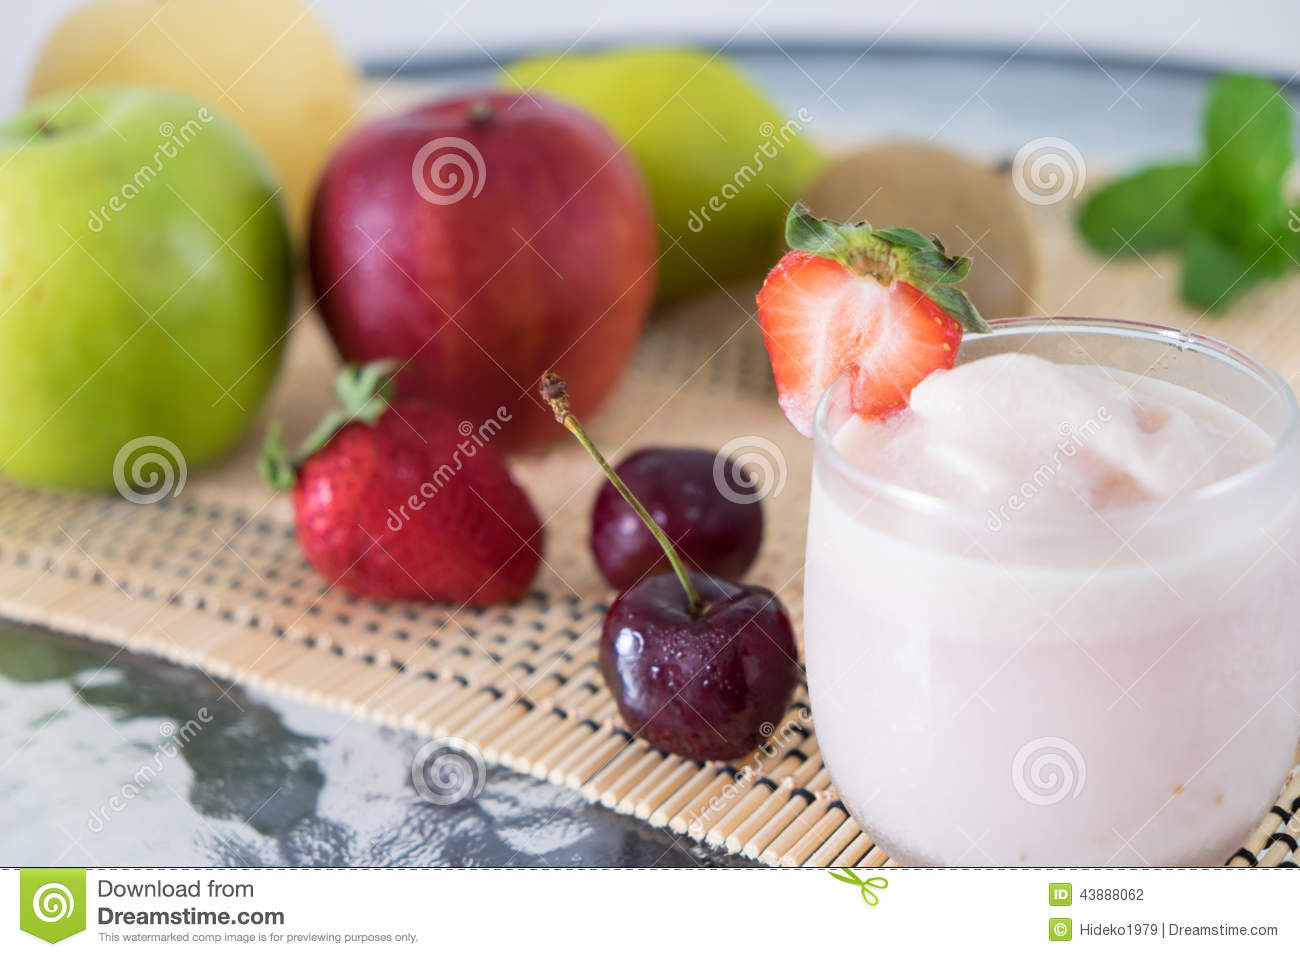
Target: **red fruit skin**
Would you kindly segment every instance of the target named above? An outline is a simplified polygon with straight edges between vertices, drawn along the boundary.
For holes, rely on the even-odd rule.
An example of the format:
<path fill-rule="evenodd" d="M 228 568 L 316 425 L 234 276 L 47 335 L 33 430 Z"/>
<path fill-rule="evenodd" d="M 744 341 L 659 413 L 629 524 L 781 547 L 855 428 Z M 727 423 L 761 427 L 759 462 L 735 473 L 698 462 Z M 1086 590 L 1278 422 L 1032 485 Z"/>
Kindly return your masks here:
<path fill-rule="evenodd" d="M 746 755 L 765 740 L 786 713 L 800 675 L 793 630 L 784 607 L 772 592 L 759 586 L 739 585 L 699 573 L 689 574 L 707 609 L 700 615 L 691 615 L 681 584 L 672 573 L 647 577 L 618 596 L 605 617 L 598 656 L 602 676 L 629 729 L 652 746 L 698 761 L 726 760 Z"/>
<path fill-rule="evenodd" d="M 657 233 L 646 187 L 635 164 L 599 123 L 582 112 L 536 95 L 493 91 L 435 102 L 370 124 L 353 134 L 331 158 L 317 191 L 310 233 L 310 271 L 321 314 L 341 356 L 353 364 L 392 356 L 412 360 L 401 373 L 398 392 L 406 399 L 427 399 L 453 409 L 475 424 L 509 415 L 498 441 L 510 449 L 557 438 L 563 431 L 533 389 L 538 378 L 551 366 L 563 366 L 578 416 L 591 412 L 616 384 L 644 327 L 654 289 Z M 457 150 L 479 192 L 445 204 L 427 201 L 417 190 L 412 172 L 421 149 L 439 138 L 459 138 L 472 144 L 482 158 L 481 167 L 464 148 Z M 440 172 L 452 185 L 435 190 L 430 166 L 443 151 L 434 150 L 421 165 L 426 188 L 443 197 L 459 192 L 449 165 Z"/>
<path fill-rule="evenodd" d="M 324 578 L 354 594 L 377 599 L 437 601 L 480 607 L 517 598 L 526 592 L 536 572 L 542 549 L 542 525 L 522 489 L 514 482 L 488 436 L 463 427 L 461 418 L 425 403 L 399 402 L 374 424 L 352 423 L 339 431 L 301 466 L 292 493 L 300 545 L 309 562 Z"/>
<path fill-rule="evenodd" d="M 886 286 L 870 276 L 858 276 L 834 260 L 798 250 L 787 252 L 771 271 L 757 297 L 758 313 L 783 412 L 801 434 L 812 436 L 816 405 L 826 390 L 842 373 L 853 373 L 852 402 L 855 414 L 868 419 L 883 419 L 905 408 L 913 388 L 934 371 L 952 368 L 963 333 L 961 325 L 915 286 L 900 280 Z"/>
<path fill-rule="evenodd" d="M 763 508 L 752 484 L 741 485 L 737 463 L 727 458 L 719 471 L 717 453 L 705 449 L 647 447 L 634 452 L 617 466 L 616 472 L 676 547 L 686 567 L 720 578 L 734 580 L 742 577 L 755 560 L 763 539 Z M 646 576 L 672 569 L 659 542 L 611 483 L 605 482 L 592 509 L 589 543 L 595 562 L 608 582 L 616 589 L 626 590 Z M 734 495 L 723 495 L 724 486 Z"/>

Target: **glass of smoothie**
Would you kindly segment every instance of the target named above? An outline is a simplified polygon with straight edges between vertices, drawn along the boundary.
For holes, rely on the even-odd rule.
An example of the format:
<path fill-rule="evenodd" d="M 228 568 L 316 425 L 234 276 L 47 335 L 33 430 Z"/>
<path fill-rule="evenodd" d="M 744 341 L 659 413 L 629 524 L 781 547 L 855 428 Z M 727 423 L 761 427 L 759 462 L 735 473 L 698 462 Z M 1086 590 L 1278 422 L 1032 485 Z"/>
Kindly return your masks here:
<path fill-rule="evenodd" d="M 1262 818 L 1295 763 L 1300 723 L 1300 428 L 1295 396 L 1276 372 L 1223 343 L 1198 335 L 1140 323 L 1090 319 L 1015 319 L 962 339 L 955 368 L 928 376 L 913 392 L 910 407 L 886 421 L 869 422 L 851 414 L 847 378 L 830 387 L 817 410 L 805 586 L 805 651 L 819 747 L 840 797 L 859 824 L 900 863 L 923 865 L 1221 865 Z"/>

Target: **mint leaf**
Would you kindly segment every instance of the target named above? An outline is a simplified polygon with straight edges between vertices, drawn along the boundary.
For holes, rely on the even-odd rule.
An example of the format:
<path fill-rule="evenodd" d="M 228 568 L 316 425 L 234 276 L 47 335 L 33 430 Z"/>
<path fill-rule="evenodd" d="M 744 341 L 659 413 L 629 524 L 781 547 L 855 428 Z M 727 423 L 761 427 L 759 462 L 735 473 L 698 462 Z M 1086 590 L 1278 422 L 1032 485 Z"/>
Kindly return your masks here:
<path fill-rule="evenodd" d="M 1284 179 L 1293 159 L 1291 109 L 1276 84 L 1266 79 L 1228 74 L 1217 79 L 1211 87 L 1204 114 L 1203 159 L 1198 163 L 1178 163 L 1150 167 L 1111 184 L 1094 194 L 1081 210 L 1076 224 L 1082 237 L 1097 252 L 1113 254 L 1181 247 L 1183 257 L 1182 296 L 1189 304 L 1213 312 L 1224 308 L 1239 294 L 1254 285 L 1282 274 L 1290 264 L 1300 265 L 1300 214 L 1287 205 L 1283 192 Z"/>
<path fill-rule="evenodd" d="M 1292 112 L 1276 84 L 1264 78 L 1231 75 L 1222 77 L 1213 85 L 1205 116 L 1205 146 L 1207 172 L 1225 186 L 1238 188 L 1242 196 L 1250 198 L 1252 189 L 1268 193 L 1271 209 L 1273 198 L 1280 198 L 1282 181 L 1292 161 Z"/>
<path fill-rule="evenodd" d="M 1292 113 L 1277 86 L 1269 80 L 1242 76 L 1224 76 L 1214 83 L 1205 114 L 1205 168 L 1194 199 L 1194 212 L 1199 222 L 1220 238 L 1240 247 L 1239 252 L 1262 249 L 1267 242 L 1260 229 L 1278 226 L 1288 215 L 1282 191 L 1283 179 L 1292 161 Z"/>
<path fill-rule="evenodd" d="M 1198 174 L 1198 167 L 1190 162 L 1150 167 L 1130 176 L 1112 182 L 1093 194 L 1084 205 L 1078 217 L 1077 224 L 1082 236 L 1095 251 L 1106 255 L 1160 251 L 1179 246 L 1192 228 L 1191 210 L 1194 193 L 1193 184 Z"/>
<path fill-rule="evenodd" d="M 1206 311 L 1219 312 L 1239 295 L 1260 282 L 1276 277 L 1283 272 L 1288 261 L 1285 252 L 1278 246 L 1270 246 L 1269 251 L 1249 257 L 1203 228 L 1196 228 L 1184 243 L 1181 294 L 1185 301 Z"/>
<path fill-rule="evenodd" d="M 1293 265 L 1300 266 L 1300 199 L 1291 203 L 1285 228 L 1285 232 L 1281 240 L 1283 246 L 1286 250 Z"/>
<path fill-rule="evenodd" d="M 1222 243 L 1206 230 L 1198 229 L 1188 237 L 1183 250 L 1183 269 L 1181 281 L 1181 294 L 1184 300 L 1203 309 L 1210 310 L 1222 309 L 1244 287 L 1248 263 L 1242 261 L 1233 250 Z"/>

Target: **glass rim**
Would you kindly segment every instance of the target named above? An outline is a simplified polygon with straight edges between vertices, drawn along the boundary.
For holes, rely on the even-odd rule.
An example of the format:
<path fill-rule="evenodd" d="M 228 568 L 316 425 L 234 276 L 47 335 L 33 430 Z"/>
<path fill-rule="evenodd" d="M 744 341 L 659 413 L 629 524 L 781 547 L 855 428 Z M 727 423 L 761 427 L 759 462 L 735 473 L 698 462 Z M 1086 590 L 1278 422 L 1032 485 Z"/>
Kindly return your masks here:
<path fill-rule="evenodd" d="M 991 332 L 966 335 L 968 341 L 982 341 L 1011 333 L 1038 330 L 1046 333 L 1093 332 L 1163 342 L 1180 350 L 1212 355 L 1254 377 L 1284 399 L 1286 424 L 1274 446 L 1264 458 L 1246 468 L 1172 499 L 1099 509 L 1104 518 L 1120 520 L 1128 516 L 1153 514 L 1175 503 L 1181 508 L 1211 504 L 1261 480 L 1274 471 L 1300 439 L 1300 405 L 1293 390 L 1275 370 L 1235 347 L 1210 336 L 1158 324 L 1131 320 L 1072 316 L 1020 317 L 989 320 Z M 859 487 L 913 511 L 934 517 L 977 520 L 982 524 L 989 514 L 986 507 L 953 501 L 873 476 L 846 459 L 836 446 L 826 427 L 833 393 L 847 377 L 847 373 L 837 377 L 818 400 L 814 418 L 814 448 L 825 453 L 835 469 Z M 1094 517 L 1088 513 L 1050 516 L 1027 515 L 1017 520 L 1027 526 L 1047 527 L 1090 523 Z"/>

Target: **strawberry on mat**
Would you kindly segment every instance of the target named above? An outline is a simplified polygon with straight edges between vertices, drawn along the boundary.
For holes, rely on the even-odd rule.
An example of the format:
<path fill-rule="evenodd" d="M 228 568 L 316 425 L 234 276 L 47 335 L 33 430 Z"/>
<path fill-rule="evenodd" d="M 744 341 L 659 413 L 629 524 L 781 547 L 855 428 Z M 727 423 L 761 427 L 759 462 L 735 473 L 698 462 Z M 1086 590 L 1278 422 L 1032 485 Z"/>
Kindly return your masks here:
<path fill-rule="evenodd" d="M 493 447 L 452 413 L 425 402 L 389 402 L 394 362 L 345 367 L 334 386 L 344 408 L 330 413 L 291 461 L 274 429 L 268 437 L 260 471 L 276 490 L 292 492 L 299 543 L 309 562 L 326 580 L 356 594 L 379 599 L 442 601 L 479 607 L 517 598 L 527 591 L 540 561 L 542 530 L 537 514 Z"/>

